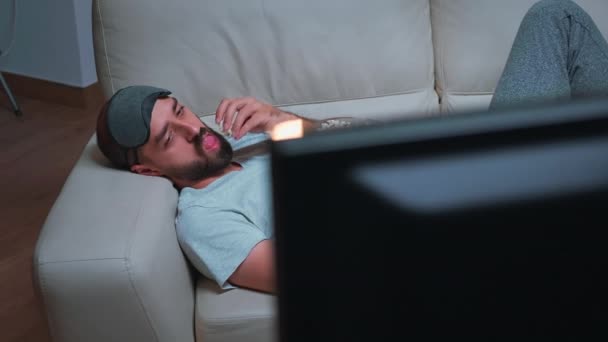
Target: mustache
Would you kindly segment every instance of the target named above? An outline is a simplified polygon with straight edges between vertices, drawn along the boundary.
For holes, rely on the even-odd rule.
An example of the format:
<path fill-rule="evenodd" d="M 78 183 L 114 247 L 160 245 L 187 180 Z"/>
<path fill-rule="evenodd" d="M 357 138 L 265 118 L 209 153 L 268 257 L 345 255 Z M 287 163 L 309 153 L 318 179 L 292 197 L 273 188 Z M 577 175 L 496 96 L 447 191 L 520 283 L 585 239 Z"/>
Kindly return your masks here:
<path fill-rule="evenodd" d="M 203 149 L 202 142 L 204 136 L 209 130 L 204 127 L 201 127 L 198 134 L 194 137 L 193 142 L 194 140 L 194 146 L 197 152 L 201 156 L 205 154 Z"/>
<path fill-rule="evenodd" d="M 201 127 L 198 134 L 197 135 L 194 139 L 196 144 L 199 145 L 202 143 L 203 136 L 209 131 L 207 128 L 203 127 Z"/>

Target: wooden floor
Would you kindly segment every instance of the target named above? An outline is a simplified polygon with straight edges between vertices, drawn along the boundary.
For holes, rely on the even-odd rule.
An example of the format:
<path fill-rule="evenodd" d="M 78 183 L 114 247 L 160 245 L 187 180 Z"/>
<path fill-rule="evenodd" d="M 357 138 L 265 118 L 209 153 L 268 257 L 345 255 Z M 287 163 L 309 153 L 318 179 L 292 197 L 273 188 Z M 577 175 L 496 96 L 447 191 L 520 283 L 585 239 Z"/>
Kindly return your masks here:
<path fill-rule="evenodd" d="M 34 248 L 41 227 L 68 174 L 94 130 L 96 109 L 80 109 L 19 97 L 18 100 L 24 114 L 22 120 L 16 119 L 5 95 L 0 89 L 0 291 L 0 342 L 50 341 L 46 318 L 39 299 L 34 290 L 32 279 L 32 260 Z"/>

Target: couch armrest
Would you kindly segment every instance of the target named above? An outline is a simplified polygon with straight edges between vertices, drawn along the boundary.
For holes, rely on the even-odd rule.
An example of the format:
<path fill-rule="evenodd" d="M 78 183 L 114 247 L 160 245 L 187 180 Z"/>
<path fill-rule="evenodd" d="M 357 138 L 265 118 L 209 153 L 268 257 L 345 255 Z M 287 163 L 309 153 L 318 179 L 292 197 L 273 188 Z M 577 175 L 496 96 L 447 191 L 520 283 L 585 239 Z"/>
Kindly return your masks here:
<path fill-rule="evenodd" d="M 84 150 L 49 214 L 38 239 L 34 259 L 35 282 L 44 302 L 52 337 L 56 341 L 194 341 L 194 276 L 177 242 L 174 225 L 177 200 L 177 192 L 169 182 L 162 178 L 141 176 L 112 168 L 99 151 L 93 137 Z"/>

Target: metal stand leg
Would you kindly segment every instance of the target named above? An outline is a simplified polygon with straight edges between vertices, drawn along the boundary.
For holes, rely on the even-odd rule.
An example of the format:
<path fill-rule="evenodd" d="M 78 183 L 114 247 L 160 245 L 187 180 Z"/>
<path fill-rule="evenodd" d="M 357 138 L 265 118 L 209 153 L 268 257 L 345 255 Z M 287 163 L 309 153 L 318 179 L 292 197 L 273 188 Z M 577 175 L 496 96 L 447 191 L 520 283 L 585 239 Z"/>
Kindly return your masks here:
<path fill-rule="evenodd" d="M 10 89 L 3 76 L 1 72 L 0 73 L 0 82 L 2 85 L 10 101 L 14 111 L 15 115 L 19 117 L 23 115 Z"/>

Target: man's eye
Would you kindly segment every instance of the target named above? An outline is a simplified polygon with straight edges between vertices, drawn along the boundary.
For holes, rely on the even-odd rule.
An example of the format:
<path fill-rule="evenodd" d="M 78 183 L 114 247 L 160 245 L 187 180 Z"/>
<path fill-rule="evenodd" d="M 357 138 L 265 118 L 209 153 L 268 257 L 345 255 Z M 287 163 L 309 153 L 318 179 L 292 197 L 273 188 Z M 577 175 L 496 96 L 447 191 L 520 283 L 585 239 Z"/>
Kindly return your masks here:
<path fill-rule="evenodd" d="M 174 134 L 170 133 L 167 136 L 165 143 L 165 145 L 168 145 L 172 139 L 172 135 Z"/>
<path fill-rule="evenodd" d="M 183 110 L 184 108 L 185 107 L 181 106 L 178 111 L 177 114 L 177 116 L 179 116 L 183 114 Z"/>

